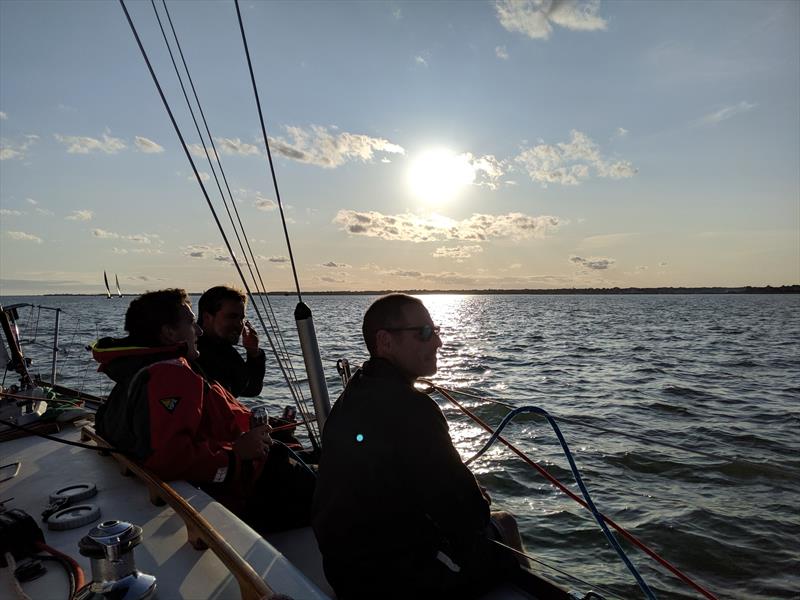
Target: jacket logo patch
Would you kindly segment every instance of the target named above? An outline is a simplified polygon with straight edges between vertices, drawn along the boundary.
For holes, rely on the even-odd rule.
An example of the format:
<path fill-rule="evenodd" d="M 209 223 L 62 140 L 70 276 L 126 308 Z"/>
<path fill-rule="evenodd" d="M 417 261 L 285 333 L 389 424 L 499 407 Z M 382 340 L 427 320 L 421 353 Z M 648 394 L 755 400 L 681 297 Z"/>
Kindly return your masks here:
<path fill-rule="evenodd" d="M 158 400 L 166 410 L 172 414 L 180 401 L 180 397 L 174 397 L 172 398 L 165 398 Z"/>

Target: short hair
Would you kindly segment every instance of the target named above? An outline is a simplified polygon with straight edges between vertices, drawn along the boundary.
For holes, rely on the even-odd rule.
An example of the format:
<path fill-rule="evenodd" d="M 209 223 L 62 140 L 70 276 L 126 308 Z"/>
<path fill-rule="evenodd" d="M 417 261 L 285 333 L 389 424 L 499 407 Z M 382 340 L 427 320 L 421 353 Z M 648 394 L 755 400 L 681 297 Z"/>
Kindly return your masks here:
<path fill-rule="evenodd" d="M 220 310 L 224 301 L 240 301 L 246 304 L 247 300 L 247 296 L 240 289 L 222 285 L 224 286 L 216 286 L 209 289 L 202 294 L 198 302 L 198 321 L 200 326 L 203 327 L 203 316 L 205 312 L 214 315 Z"/>
<path fill-rule="evenodd" d="M 362 326 L 362 333 L 368 350 L 371 357 L 375 357 L 377 352 L 377 332 L 382 329 L 404 325 L 403 307 L 411 305 L 420 305 L 424 307 L 423 303 L 417 298 L 404 294 L 396 293 L 383 296 L 372 303 L 365 313 Z"/>
<path fill-rule="evenodd" d="M 177 325 L 180 319 L 180 310 L 185 305 L 190 305 L 190 301 L 187 293 L 184 289 L 173 288 L 163 290 L 148 292 L 133 300 L 126 311 L 124 328 L 129 334 L 131 341 L 138 344 L 149 346 L 158 346 L 162 345 L 160 340 L 161 328 L 166 325 L 172 326 Z"/>

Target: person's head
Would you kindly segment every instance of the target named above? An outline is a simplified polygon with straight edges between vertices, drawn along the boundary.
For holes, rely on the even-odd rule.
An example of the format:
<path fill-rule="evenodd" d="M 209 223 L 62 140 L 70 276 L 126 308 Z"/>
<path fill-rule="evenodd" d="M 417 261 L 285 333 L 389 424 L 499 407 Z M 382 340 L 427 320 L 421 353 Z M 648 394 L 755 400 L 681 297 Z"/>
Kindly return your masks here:
<path fill-rule="evenodd" d="M 131 302 L 125 316 L 125 329 L 129 334 L 132 342 L 152 347 L 165 346 L 183 343 L 187 343 L 187 358 L 194 359 L 198 357 L 197 339 L 203 332 L 197 325 L 186 290 L 174 288 L 145 293 Z"/>
<path fill-rule="evenodd" d="M 206 335 L 223 339 L 232 344 L 236 344 L 242 332 L 245 318 L 245 308 L 247 297 L 242 291 L 228 286 L 216 286 L 206 291 L 200 298 L 198 303 L 199 323 Z"/>
<path fill-rule="evenodd" d="M 367 348 L 372 358 L 382 358 L 387 360 L 404 373 L 409 380 L 435 374 L 437 369 L 437 351 L 442 345 L 438 328 L 434 325 L 426 308 L 419 299 L 403 294 L 390 294 L 375 301 L 366 311 L 363 322 L 362 331 Z"/>

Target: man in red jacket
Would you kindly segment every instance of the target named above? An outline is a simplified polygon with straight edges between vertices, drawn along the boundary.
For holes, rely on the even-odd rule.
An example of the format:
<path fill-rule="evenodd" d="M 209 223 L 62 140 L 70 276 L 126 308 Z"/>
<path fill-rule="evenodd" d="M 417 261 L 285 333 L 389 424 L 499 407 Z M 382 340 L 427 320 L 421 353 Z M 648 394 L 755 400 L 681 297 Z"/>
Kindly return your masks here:
<path fill-rule="evenodd" d="M 266 426 L 250 427 L 250 411 L 218 383 L 208 381 L 192 370 L 190 363 L 199 356 L 197 340 L 203 331 L 197 326 L 186 292 L 178 288 L 146 293 L 132 302 L 126 314 L 125 327 L 130 336 L 120 340 L 104 338 L 94 344 L 93 352 L 101 371 L 117 382 L 106 402 L 96 413 L 97 432 L 117 448 L 130 453 L 161 478 L 167 480 L 185 479 L 196 484 L 258 529 L 274 530 L 307 524 L 314 477 L 289 459 L 285 446 L 273 444 Z"/>

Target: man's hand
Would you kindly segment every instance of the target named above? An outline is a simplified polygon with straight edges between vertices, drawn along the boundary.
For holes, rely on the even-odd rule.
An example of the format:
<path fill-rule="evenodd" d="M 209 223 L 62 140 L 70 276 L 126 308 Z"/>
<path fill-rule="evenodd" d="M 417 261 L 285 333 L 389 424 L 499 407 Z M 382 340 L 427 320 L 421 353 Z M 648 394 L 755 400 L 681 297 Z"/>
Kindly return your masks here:
<path fill-rule="evenodd" d="M 233 449 L 236 455 L 243 460 L 251 460 L 264 458 L 273 442 L 269 434 L 270 429 L 266 424 L 252 429 L 239 437 L 234 444 Z"/>
<path fill-rule="evenodd" d="M 259 339 L 256 331 L 252 326 L 249 321 L 245 320 L 241 337 L 243 347 L 246 349 L 248 355 L 256 355 L 259 351 Z"/>

